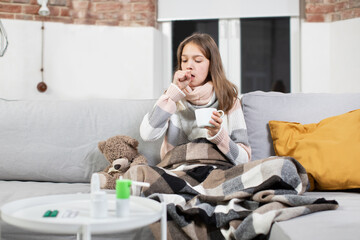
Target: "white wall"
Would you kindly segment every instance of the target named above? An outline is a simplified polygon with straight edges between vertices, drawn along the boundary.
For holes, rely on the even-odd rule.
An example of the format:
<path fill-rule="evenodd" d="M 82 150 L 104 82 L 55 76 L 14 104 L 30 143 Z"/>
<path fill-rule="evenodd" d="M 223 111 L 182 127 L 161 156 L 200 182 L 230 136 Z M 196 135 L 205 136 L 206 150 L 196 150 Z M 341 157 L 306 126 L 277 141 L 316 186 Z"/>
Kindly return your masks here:
<path fill-rule="evenodd" d="M 160 32 L 150 27 L 116 27 L 68 24 L 45 22 L 44 69 L 45 82 L 48 86 L 48 90 L 44 93 L 37 92 L 36 86 L 41 80 L 41 22 L 16 20 L 1 20 L 7 32 L 9 43 L 8 50 L 0 60 L 0 98 L 14 99 L 71 98 L 157 98 L 161 93 L 160 84 L 161 64 L 159 64 L 159 46 Z"/>
<path fill-rule="evenodd" d="M 45 80 L 49 89 L 44 93 L 38 93 L 36 86 L 41 80 L 41 22 L 34 21 L 8 20 L 1 19 L 8 35 L 9 47 L 4 56 L 0 58 L 0 98 L 12 99 L 95 98 L 157 98 L 163 91 L 162 66 L 161 59 L 162 37 L 159 31 L 150 27 L 139 27 L 133 28 L 66 24 L 58 23 L 45 23 Z M 360 92 L 360 18 L 330 23 L 301 23 L 301 82 L 300 91 L 305 92 Z"/>
<path fill-rule="evenodd" d="M 360 92 L 360 18 L 353 19 L 344 21 L 334 22 L 330 33 L 331 45 L 331 77 L 330 86 L 333 91 L 356 92 Z"/>
<path fill-rule="evenodd" d="M 329 23 L 302 23 L 301 42 L 302 55 L 301 66 L 302 71 L 301 78 L 301 86 L 302 92 L 331 92 L 335 93 L 350 92 L 360 92 L 360 18 L 346 20 Z"/>
<path fill-rule="evenodd" d="M 303 23 L 301 35 L 302 35 L 301 46 L 301 73 L 301 92 L 330 92 L 329 80 L 331 75 L 330 72 L 330 29 L 331 25 L 328 23 Z"/>

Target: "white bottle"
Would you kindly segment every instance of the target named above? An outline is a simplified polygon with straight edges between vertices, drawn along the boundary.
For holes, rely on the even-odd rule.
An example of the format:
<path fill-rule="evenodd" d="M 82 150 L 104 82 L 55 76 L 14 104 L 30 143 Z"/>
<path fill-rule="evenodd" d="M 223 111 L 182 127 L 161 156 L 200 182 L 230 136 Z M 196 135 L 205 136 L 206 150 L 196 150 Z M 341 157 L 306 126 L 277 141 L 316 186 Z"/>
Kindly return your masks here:
<path fill-rule="evenodd" d="M 129 215 L 130 213 L 130 189 L 131 185 L 141 186 L 145 187 L 149 187 L 150 185 L 149 183 L 132 181 L 127 179 L 122 179 L 122 177 L 116 181 L 116 216 L 119 217 L 125 217 Z"/>
<path fill-rule="evenodd" d="M 131 180 L 119 179 L 117 180 L 116 181 L 116 216 L 119 217 L 125 217 L 129 215 L 130 211 L 130 194 Z"/>
<path fill-rule="evenodd" d="M 104 191 L 100 191 L 100 183 L 99 176 L 96 172 L 92 175 L 91 182 L 91 207 L 90 214 L 92 218 L 106 218 L 108 214 L 108 210 L 107 201 L 108 203 L 106 192 Z"/>

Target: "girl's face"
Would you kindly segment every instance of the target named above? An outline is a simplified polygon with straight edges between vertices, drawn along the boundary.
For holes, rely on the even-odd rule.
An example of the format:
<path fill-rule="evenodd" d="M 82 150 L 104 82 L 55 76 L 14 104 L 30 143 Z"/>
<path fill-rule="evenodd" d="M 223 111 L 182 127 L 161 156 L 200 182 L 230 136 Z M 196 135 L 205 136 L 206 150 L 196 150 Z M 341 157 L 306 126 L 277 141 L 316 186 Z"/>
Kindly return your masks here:
<path fill-rule="evenodd" d="M 181 70 L 190 70 L 191 76 L 191 83 L 190 81 L 189 85 L 191 88 L 203 85 L 204 84 L 209 72 L 209 68 L 210 62 L 203 54 L 200 49 L 196 44 L 190 42 L 184 46 L 181 57 Z"/>

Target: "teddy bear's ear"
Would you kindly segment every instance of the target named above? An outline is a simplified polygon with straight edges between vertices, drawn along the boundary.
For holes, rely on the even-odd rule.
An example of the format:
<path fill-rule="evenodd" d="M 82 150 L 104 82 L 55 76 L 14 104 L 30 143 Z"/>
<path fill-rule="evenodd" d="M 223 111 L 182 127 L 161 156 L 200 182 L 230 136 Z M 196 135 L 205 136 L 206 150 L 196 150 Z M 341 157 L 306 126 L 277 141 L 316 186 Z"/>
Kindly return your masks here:
<path fill-rule="evenodd" d="M 125 142 L 135 148 L 137 147 L 139 143 L 138 142 L 137 140 L 132 138 L 128 136 L 124 136 L 122 137 L 124 141 Z"/>
<path fill-rule="evenodd" d="M 103 153 L 106 143 L 106 141 L 101 141 L 98 143 L 98 147 L 101 152 L 102 153 Z"/>

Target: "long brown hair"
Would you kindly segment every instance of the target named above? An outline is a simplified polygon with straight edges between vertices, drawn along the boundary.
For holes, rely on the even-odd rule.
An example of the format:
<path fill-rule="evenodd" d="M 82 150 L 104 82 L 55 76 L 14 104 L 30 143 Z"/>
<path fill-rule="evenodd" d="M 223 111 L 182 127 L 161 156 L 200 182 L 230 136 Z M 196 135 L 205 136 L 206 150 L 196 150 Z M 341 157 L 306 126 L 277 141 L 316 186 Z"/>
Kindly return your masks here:
<path fill-rule="evenodd" d="M 202 53 L 210 62 L 209 68 L 209 72 L 207 77 L 207 81 L 212 81 L 214 88 L 215 93 L 218 100 L 219 106 L 218 108 L 222 110 L 226 113 L 232 108 L 238 93 L 237 87 L 227 79 L 225 75 L 219 50 L 215 42 L 211 36 L 207 34 L 201 33 L 195 33 L 188 37 L 179 44 L 177 51 L 177 65 L 176 70 L 181 70 L 181 57 L 184 46 L 189 43 L 193 43 L 197 45 Z"/>

